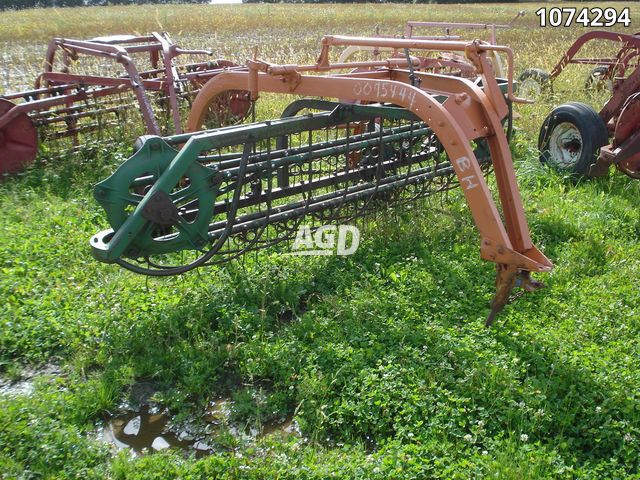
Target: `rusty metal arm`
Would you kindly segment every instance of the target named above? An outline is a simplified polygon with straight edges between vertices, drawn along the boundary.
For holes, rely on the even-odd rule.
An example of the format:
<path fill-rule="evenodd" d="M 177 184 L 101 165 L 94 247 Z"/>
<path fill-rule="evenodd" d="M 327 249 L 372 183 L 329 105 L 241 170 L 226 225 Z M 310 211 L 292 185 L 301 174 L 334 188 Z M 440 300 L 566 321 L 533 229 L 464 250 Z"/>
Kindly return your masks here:
<path fill-rule="evenodd" d="M 169 99 L 175 132 L 177 134 L 182 133 L 181 121 L 177 97 L 177 87 L 176 80 L 179 76 L 177 70 L 173 64 L 173 59 L 177 54 L 175 50 L 175 46 L 164 36 L 155 32 L 151 33 L 157 40 L 161 44 L 163 53 L 162 58 L 164 65 L 167 78 L 169 93 Z"/>
<path fill-rule="evenodd" d="M 58 42 L 59 47 L 63 45 L 72 49 L 76 52 L 94 56 L 108 58 L 117 62 L 123 65 L 128 74 L 130 84 L 138 101 L 148 132 L 159 136 L 160 130 L 141 78 L 135 64 L 125 48 L 118 45 L 106 44 L 101 44 L 93 42 L 63 39 Z"/>
<path fill-rule="evenodd" d="M 550 73 L 550 80 L 555 79 L 561 72 L 567 64 L 575 62 L 574 57 L 586 43 L 597 39 L 623 43 L 632 47 L 640 49 L 640 36 L 636 35 L 623 34 L 614 32 L 597 30 L 588 32 L 578 37 Z"/>
<path fill-rule="evenodd" d="M 483 258 L 498 263 L 529 271 L 549 271 L 552 264 L 536 250 L 516 251 L 507 233 L 464 130 L 445 106 L 440 103 L 425 91 L 399 81 L 340 77 L 299 76 L 293 91 L 286 77 L 255 71 L 253 72 L 225 72 L 210 80 L 195 99 L 188 123 L 188 131 L 198 131 L 210 103 L 216 96 L 225 91 L 250 87 L 264 92 L 329 97 L 338 97 L 346 94 L 360 101 L 387 102 L 402 106 L 418 115 L 442 141 L 458 177 L 468 205 L 482 239 L 481 253 Z M 510 156 L 506 142 L 497 144 L 503 164 L 510 163 Z M 519 196 L 512 195 L 514 204 L 520 200 Z"/>
<path fill-rule="evenodd" d="M 477 40 L 472 42 L 456 41 L 409 39 L 403 39 L 368 37 L 332 36 L 325 36 L 322 40 L 321 52 L 317 60 L 317 66 L 330 67 L 329 56 L 330 47 L 337 46 L 378 47 L 398 50 L 403 49 L 430 50 L 456 52 L 463 52 L 475 66 L 478 74 L 482 74 L 484 69 L 488 69 L 486 73 L 493 71 L 488 63 L 484 66 L 479 63 L 479 54 L 487 51 L 500 52 L 506 54 L 508 63 L 507 76 L 508 83 L 507 94 L 509 100 L 515 103 L 531 103 L 530 100 L 516 97 L 513 91 L 514 65 L 513 51 L 508 47 L 488 44 Z"/>

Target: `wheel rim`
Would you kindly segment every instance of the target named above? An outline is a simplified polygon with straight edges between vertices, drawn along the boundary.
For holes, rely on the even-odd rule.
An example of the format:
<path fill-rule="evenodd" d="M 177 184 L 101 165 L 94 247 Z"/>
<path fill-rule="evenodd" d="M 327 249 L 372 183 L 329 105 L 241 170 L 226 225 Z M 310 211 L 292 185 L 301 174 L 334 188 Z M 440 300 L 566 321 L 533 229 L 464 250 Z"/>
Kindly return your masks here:
<path fill-rule="evenodd" d="M 604 73 L 600 72 L 592 72 L 587 82 L 587 88 L 599 92 L 603 92 L 605 91 L 611 93 L 613 92 L 613 84 L 612 80 L 604 77 Z"/>
<path fill-rule="evenodd" d="M 555 127 L 550 134 L 549 146 L 550 160 L 558 169 L 569 170 L 577 164 L 581 156 L 583 148 L 583 139 L 578 129 L 574 124 L 567 122 L 563 122 Z"/>
<path fill-rule="evenodd" d="M 203 128 L 210 129 L 233 125 L 240 123 L 248 116 L 251 106 L 251 102 L 249 99 L 249 92 L 242 90 L 229 90 L 220 93 L 210 105 L 203 123 Z"/>
<path fill-rule="evenodd" d="M 249 92 L 244 90 L 228 90 L 219 94 L 210 105 L 202 125 L 200 127 L 204 129 L 210 129 L 238 124 L 248 116 L 251 105 L 249 98 Z M 195 77 L 191 81 L 194 88 L 198 92 L 212 77 L 203 78 Z M 227 60 L 217 60 L 214 68 L 225 69 L 239 66 L 235 63 Z M 195 71 L 207 71 L 212 65 L 198 67 Z"/>
<path fill-rule="evenodd" d="M 533 78 L 529 77 L 521 81 L 519 87 L 519 91 L 521 95 L 525 98 L 534 98 L 540 96 L 542 90 L 542 86 L 538 81 Z"/>
<path fill-rule="evenodd" d="M 171 252 L 182 249 L 201 248 L 194 241 L 199 240 L 203 242 L 207 240 L 207 229 L 215 203 L 217 188 L 212 187 L 213 170 L 194 161 L 187 170 L 182 180 L 184 184 L 177 185 L 166 195 L 177 211 L 189 205 L 196 213 L 192 218 L 188 219 L 180 214 L 167 225 L 159 225 L 150 220 L 132 244 L 127 256 L 133 253 L 143 256 Z M 145 194 L 146 187 L 150 188 L 170 165 L 177 152 L 157 137 L 150 137 L 134 155 L 131 159 L 124 163 L 109 177 L 96 186 L 94 192 L 95 198 L 104 208 L 112 228 L 118 230 L 142 201 Z M 151 155 L 151 151 L 161 151 L 162 155 Z M 143 183 L 137 182 L 141 178 L 145 179 Z"/>

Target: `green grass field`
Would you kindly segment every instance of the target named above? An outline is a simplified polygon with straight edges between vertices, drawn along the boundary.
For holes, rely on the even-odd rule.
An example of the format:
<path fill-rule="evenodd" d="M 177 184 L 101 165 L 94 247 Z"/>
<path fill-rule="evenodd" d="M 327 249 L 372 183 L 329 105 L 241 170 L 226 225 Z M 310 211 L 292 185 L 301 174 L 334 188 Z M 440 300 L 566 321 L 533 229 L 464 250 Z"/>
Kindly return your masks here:
<path fill-rule="evenodd" d="M 543 168 L 537 158 L 536 143 L 539 126 L 552 107 L 570 99 L 602 103 L 582 91 L 586 70 L 575 67 L 536 105 L 518 106 L 517 132 L 512 147 L 518 178 L 534 241 L 557 266 L 552 273 L 540 276 L 548 288 L 517 299 L 502 312 L 493 329 L 483 325 L 493 291 L 494 267 L 479 258 L 479 237 L 460 193 L 420 203 L 413 208 L 381 214 L 365 223 L 359 252 L 349 257 L 289 257 L 270 249 L 233 263 L 167 279 L 149 279 L 94 261 L 87 246 L 90 236 L 107 226 L 103 212 L 92 198 L 92 185 L 107 176 L 131 153 L 131 143 L 97 144 L 88 154 L 45 164 L 46 154 L 29 172 L 0 183 L 0 478 L 248 478 L 360 478 L 364 479 L 483 478 L 640 478 L 640 183 L 616 172 L 597 180 L 576 182 Z M 261 57 L 276 62 L 310 62 L 316 57 L 321 36 L 330 33 L 369 34 L 379 25 L 382 34 L 400 33 L 406 20 L 507 21 L 522 7 L 529 13 L 513 29 L 499 34 L 500 41 L 515 48 L 518 73 L 528 67 L 551 68 L 576 36 L 587 30 L 579 28 L 539 29 L 534 5 L 401 5 L 293 6 L 281 5 L 118 7 L 1 12 L 0 26 L 0 92 L 28 87 L 40 68 L 47 41 L 52 36 L 81 37 L 167 29 L 181 46 L 213 48 L 217 56 L 243 61 L 257 44 Z M 152 404 L 169 412 L 175 425 L 185 421 L 206 430 L 205 410 L 211 402 L 223 399 L 231 406 L 229 416 L 206 439 L 213 453 L 200 456 L 177 449 L 135 456 L 101 441 L 99 433 L 107 417 L 136 401 L 141 384 L 153 390 Z M 632 31 L 640 30 L 640 7 L 619 2 L 606 6 L 631 6 Z M 294 421 L 300 433 L 278 432 L 278 424 Z M 277 430 L 272 435 L 243 435 L 239 432 Z"/>

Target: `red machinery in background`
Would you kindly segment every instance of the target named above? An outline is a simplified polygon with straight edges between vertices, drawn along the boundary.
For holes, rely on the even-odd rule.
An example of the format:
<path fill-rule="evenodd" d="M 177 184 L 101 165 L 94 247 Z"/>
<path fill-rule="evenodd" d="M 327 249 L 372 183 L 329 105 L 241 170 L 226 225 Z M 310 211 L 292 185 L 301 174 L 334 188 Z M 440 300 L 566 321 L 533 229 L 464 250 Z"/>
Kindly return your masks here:
<path fill-rule="evenodd" d="M 523 96 L 530 98 L 537 96 L 546 88 L 550 88 L 557 77 L 571 64 L 595 66 L 589 73 L 585 81 L 586 88 L 607 89 L 612 92 L 615 85 L 628 76 L 640 63 L 640 32 L 632 35 L 605 31 L 591 31 L 578 37 L 550 73 L 538 68 L 527 69 L 518 77 L 519 93 Z M 614 55 L 607 57 L 577 57 L 578 53 L 588 44 L 593 44 L 594 42 L 604 44 L 618 44 L 617 51 Z"/>
<path fill-rule="evenodd" d="M 37 77 L 34 89 L 0 96 L 0 175 L 18 172 L 34 160 L 38 149 L 38 129 L 43 139 L 70 138 L 73 145 L 78 145 L 80 135 L 120 121 L 124 111 L 133 107 L 140 111 L 146 133 L 160 135 L 161 128 L 154 110 L 154 105 L 171 116 L 172 131 L 182 133 L 180 102 L 194 97 L 205 82 L 225 69 L 241 68 L 226 60 L 203 61 L 179 64 L 177 58 L 185 56 L 209 56 L 213 53 L 206 50 L 188 50 L 180 48 L 172 42 L 168 34 L 154 32 L 148 36 L 120 35 L 83 40 L 55 38 L 49 44 L 42 73 Z M 219 100 L 217 113 L 221 124 L 232 118 L 242 118 L 247 112 L 250 102 L 243 100 L 241 92 L 234 92 Z"/>
<path fill-rule="evenodd" d="M 608 32 L 589 32 L 578 39 L 569 50 L 563 60 L 556 66 L 550 78 L 555 78 L 567 63 L 599 63 L 604 69 L 599 81 L 610 80 L 612 95 L 599 112 L 584 103 L 572 102 L 557 107 L 547 116 L 540 131 L 538 145 L 542 161 L 557 169 L 581 176 L 593 177 L 606 174 L 611 164 L 616 165 L 619 170 L 633 178 L 640 179 L 640 34 L 631 35 Z M 584 43 L 593 39 L 603 39 L 622 42 L 622 46 L 615 57 L 604 59 L 587 59 L 575 58 L 575 54 Z"/>

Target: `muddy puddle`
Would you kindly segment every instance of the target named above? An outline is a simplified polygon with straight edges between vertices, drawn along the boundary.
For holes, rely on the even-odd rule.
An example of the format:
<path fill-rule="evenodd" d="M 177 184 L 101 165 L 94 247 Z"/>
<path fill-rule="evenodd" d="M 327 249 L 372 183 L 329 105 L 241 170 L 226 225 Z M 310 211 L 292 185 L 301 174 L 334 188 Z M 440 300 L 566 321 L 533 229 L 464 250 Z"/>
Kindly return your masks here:
<path fill-rule="evenodd" d="M 118 450 L 127 449 L 134 455 L 142 455 L 169 449 L 178 449 L 198 457 L 208 455 L 219 449 L 228 449 L 230 434 L 236 444 L 247 444 L 254 443 L 259 439 L 274 435 L 281 436 L 300 435 L 297 424 L 293 418 L 282 419 L 282 421 L 266 423 L 258 428 L 245 428 L 230 421 L 233 405 L 231 400 L 219 399 L 209 404 L 203 414 L 178 423 L 166 412 L 155 406 L 146 405 L 136 409 L 128 409 L 108 418 L 99 433 L 100 438 Z"/>
<path fill-rule="evenodd" d="M 35 383 L 38 379 L 45 380 L 53 379 L 57 376 L 61 375 L 61 370 L 56 364 L 48 364 L 38 369 L 23 368 L 17 378 L 7 378 L 0 376 L 0 395 L 13 396 L 29 396 L 35 391 Z"/>
<path fill-rule="evenodd" d="M 144 407 L 140 410 L 124 412 L 109 419 L 102 432 L 103 440 L 114 445 L 118 449 L 129 449 L 136 454 L 140 454 L 172 448 L 201 451 L 208 450 L 208 446 L 204 446 L 186 433 L 182 434 L 173 432 L 167 428 L 170 418 L 166 413 L 158 412 L 149 407 Z"/>

